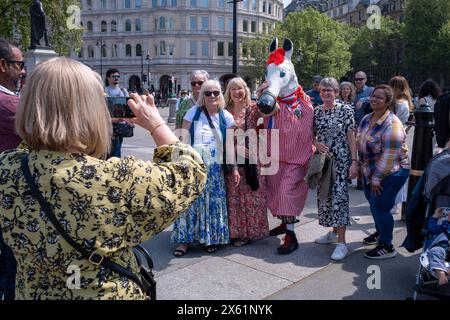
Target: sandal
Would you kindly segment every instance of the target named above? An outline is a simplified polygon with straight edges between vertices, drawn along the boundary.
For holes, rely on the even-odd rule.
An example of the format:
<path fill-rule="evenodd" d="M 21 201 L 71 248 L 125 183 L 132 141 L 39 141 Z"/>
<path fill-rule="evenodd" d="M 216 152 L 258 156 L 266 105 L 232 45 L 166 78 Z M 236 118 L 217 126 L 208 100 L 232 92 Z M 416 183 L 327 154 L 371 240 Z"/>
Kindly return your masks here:
<path fill-rule="evenodd" d="M 180 257 L 184 256 L 188 249 L 188 245 L 186 244 L 181 244 L 173 251 L 173 255 L 176 257 Z"/>
<path fill-rule="evenodd" d="M 211 253 L 213 253 L 217 251 L 218 249 L 219 248 L 215 245 L 211 245 L 209 246 L 205 246 L 205 248 L 206 252 Z"/>
<path fill-rule="evenodd" d="M 250 239 L 243 239 L 239 238 L 237 239 L 233 242 L 233 246 L 236 247 L 241 247 L 247 244 L 248 244 L 249 240 Z"/>

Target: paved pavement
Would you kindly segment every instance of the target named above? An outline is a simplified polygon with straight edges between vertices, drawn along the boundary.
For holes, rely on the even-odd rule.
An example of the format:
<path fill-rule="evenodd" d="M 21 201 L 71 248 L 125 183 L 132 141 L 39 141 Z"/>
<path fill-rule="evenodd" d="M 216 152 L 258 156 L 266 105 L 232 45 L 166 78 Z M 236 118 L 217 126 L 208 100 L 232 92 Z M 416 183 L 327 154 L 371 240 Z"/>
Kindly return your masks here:
<path fill-rule="evenodd" d="M 363 246 L 361 240 L 375 230 L 369 208 L 362 192 L 350 187 L 350 195 L 352 226 L 348 228 L 347 241 L 352 253 L 342 262 L 333 262 L 330 257 L 335 245 L 319 245 L 314 243 L 314 239 L 324 234 L 327 230 L 318 224 L 315 191 L 310 192 L 300 222 L 296 226 L 296 231 L 300 244 L 299 249 L 286 256 L 276 255 L 276 248 L 281 244 L 281 237 L 270 237 L 239 248 L 225 246 L 214 254 L 208 254 L 200 247 L 191 247 L 185 256 L 177 258 L 172 255 L 174 245 L 169 243 L 171 227 L 165 230 L 144 244 L 150 251 L 155 264 L 155 272 L 158 285 L 158 298 L 164 300 L 202 300 L 206 299 L 221 300 L 249 300 L 272 299 L 277 300 L 300 299 L 405 299 L 412 296 L 418 264 L 418 252 L 412 254 L 399 247 L 406 235 L 405 226 L 399 215 L 395 215 L 394 243 L 398 251 L 398 256 L 392 259 L 377 261 L 364 258 L 363 253 L 372 247 Z M 140 128 L 136 128 L 135 137 L 124 139 L 123 155 L 135 155 L 144 159 L 151 159 L 155 144 L 149 134 Z M 374 272 L 379 266 L 380 282 L 374 281 Z M 279 223 L 269 216 L 270 227 L 274 227 Z M 162 115 L 167 118 L 169 108 L 161 109 Z M 376 288 L 369 290 L 368 285 Z"/>

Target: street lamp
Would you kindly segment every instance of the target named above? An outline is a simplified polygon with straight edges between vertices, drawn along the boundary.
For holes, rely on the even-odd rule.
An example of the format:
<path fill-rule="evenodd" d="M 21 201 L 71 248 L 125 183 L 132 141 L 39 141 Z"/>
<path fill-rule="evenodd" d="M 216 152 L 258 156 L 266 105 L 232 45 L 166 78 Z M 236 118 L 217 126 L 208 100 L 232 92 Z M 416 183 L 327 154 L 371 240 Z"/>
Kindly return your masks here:
<path fill-rule="evenodd" d="M 320 36 L 317 36 L 316 41 L 317 46 L 316 55 L 316 74 L 319 74 L 319 45 L 321 40 Z"/>
<path fill-rule="evenodd" d="M 150 55 L 150 51 L 148 51 L 147 54 L 146 60 L 148 60 L 147 69 L 148 69 L 147 72 L 147 81 L 148 87 L 147 85 L 149 92 L 150 90 L 150 64 L 151 60 Z"/>
<path fill-rule="evenodd" d="M 233 3 L 233 60 L 232 73 L 237 74 L 237 25 L 237 3 L 242 1 L 244 0 L 233 0 L 231 1 L 226 2 L 229 3 Z"/>
<path fill-rule="evenodd" d="M 97 47 L 100 46 L 100 75 L 103 80 L 102 70 L 102 68 L 103 60 L 102 62 L 103 54 L 103 39 L 101 36 L 98 41 L 97 39 L 96 45 Z"/>

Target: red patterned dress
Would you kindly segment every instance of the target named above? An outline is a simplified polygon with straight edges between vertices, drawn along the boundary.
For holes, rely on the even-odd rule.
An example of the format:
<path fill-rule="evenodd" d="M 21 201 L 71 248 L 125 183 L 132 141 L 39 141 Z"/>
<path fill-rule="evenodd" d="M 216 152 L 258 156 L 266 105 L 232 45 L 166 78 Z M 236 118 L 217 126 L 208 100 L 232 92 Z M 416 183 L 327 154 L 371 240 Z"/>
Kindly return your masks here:
<path fill-rule="evenodd" d="M 244 167 L 239 166 L 240 182 L 237 187 L 233 181 L 233 177 L 230 173 L 226 176 L 226 180 L 228 204 L 228 214 L 230 234 L 230 239 L 248 239 L 255 240 L 263 238 L 269 235 L 269 229 L 267 215 L 267 209 L 266 198 L 263 191 L 258 165 L 258 177 L 260 188 L 256 191 L 252 191 L 250 187 L 246 182 Z M 254 103 L 246 107 L 247 123 L 247 129 L 256 129 L 257 125 L 257 121 L 259 116 L 257 105 Z M 232 107 L 228 111 L 233 115 L 236 125 L 240 129 L 245 130 L 245 114 L 238 115 L 233 113 Z"/>

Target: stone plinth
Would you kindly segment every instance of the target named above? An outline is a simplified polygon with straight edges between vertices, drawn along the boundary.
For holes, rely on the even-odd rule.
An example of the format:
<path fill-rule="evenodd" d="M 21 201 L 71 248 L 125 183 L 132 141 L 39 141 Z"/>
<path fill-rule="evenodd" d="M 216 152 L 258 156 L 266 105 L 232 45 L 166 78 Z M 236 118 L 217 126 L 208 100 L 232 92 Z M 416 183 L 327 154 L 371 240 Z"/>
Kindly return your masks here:
<path fill-rule="evenodd" d="M 45 47 L 40 47 L 42 48 L 38 48 L 30 50 L 26 52 L 26 61 L 27 73 L 30 75 L 35 65 L 43 61 L 45 61 L 55 57 L 56 57 L 60 56 L 51 48 Z"/>

